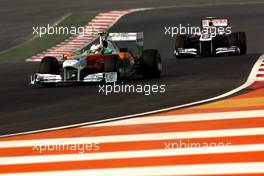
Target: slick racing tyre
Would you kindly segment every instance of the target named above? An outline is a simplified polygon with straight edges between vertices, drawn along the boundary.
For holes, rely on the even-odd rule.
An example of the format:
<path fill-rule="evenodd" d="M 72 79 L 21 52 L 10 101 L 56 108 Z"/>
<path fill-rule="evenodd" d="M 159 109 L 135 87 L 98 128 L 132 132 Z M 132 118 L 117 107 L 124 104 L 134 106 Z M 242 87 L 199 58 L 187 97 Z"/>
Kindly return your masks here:
<path fill-rule="evenodd" d="M 122 75 L 119 73 L 122 73 L 122 70 L 120 70 L 119 65 L 119 57 L 116 55 L 105 55 L 104 60 L 104 72 L 116 72 L 117 74 L 117 82 L 121 80 L 120 79 L 122 78 Z"/>
<path fill-rule="evenodd" d="M 59 75 L 60 73 L 60 66 L 58 60 L 54 57 L 44 57 L 41 61 L 39 69 L 39 73 L 44 74 L 54 74 Z"/>
<path fill-rule="evenodd" d="M 118 57 L 115 55 L 106 55 L 104 59 L 104 72 L 117 72 L 118 70 Z"/>
<path fill-rule="evenodd" d="M 186 48 L 187 44 L 187 36 L 185 35 L 178 35 L 176 36 L 175 47 L 175 51 L 178 51 L 178 48 Z M 179 55 L 176 55 L 176 58 L 185 58 Z"/>
<path fill-rule="evenodd" d="M 142 61 L 143 63 L 143 76 L 146 78 L 155 78 L 160 76 L 162 70 L 162 66 L 161 57 L 158 51 L 159 50 L 153 49 L 147 49 L 149 50 L 144 50 L 143 55 Z"/>
<path fill-rule="evenodd" d="M 240 54 L 243 55 L 247 53 L 247 43 L 246 36 L 245 32 L 237 32 L 237 39 L 239 46 L 240 50 Z"/>
<path fill-rule="evenodd" d="M 234 32 L 236 33 L 231 33 L 228 37 L 228 45 L 231 46 L 237 46 L 240 50 L 240 55 L 243 55 L 247 53 L 247 41 L 245 32 Z"/>
<path fill-rule="evenodd" d="M 180 48 L 186 48 L 186 42 L 187 44 L 186 35 L 177 35 L 176 38 L 175 45 L 175 49 Z"/>
<path fill-rule="evenodd" d="M 60 73 L 60 66 L 58 60 L 54 57 L 44 57 L 41 61 L 39 69 L 39 73 L 44 74 L 52 74 L 59 75 Z M 47 87 L 53 87 L 57 84 L 55 83 L 41 83 L 42 86 Z"/>

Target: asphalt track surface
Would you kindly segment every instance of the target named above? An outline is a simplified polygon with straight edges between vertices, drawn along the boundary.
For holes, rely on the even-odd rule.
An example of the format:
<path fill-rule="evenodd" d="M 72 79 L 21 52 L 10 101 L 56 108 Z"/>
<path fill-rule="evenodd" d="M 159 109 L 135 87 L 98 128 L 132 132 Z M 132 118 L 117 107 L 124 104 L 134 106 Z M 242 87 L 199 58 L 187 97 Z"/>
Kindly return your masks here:
<path fill-rule="evenodd" d="M 141 94 L 129 93 L 124 93 L 105 95 L 98 92 L 98 85 L 74 86 L 70 86 L 51 88 L 32 88 L 28 85 L 29 81 L 29 75 L 37 69 L 38 65 L 34 63 L 10 63 L 0 65 L 0 75 L 1 79 L 0 96 L 0 122 L 0 134 L 7 134 L 60 126 L 92 121 L 143 112 L 179 105 L 213 97 L 222 94 L 239 86 L 245 82 L 249 74 L 251 69 L 264 47 L 262 43 L 264 36 L 261 32 L 264 27 L 259 24 L 262 19 L 264 14 L 263 9 L 264 5 L 243 5 L 239 6 L 217 6 L 213 8 L 204 7 L 194 8 L 176 8 L 140 12 L 131 14 L 124 17 L 110 30 L 115 31 L 141 31 L 145 32 L 145 45 L 149 48 L 159 48 L 163 59 L 163 64 L 164 71 L 161 78 L 152 80 L 135 79 L 126 83 L 131 84 L 166 84 L 166 93 L 160 94 L 152 94 L 148 96 Z M 164 26 L 173 25 L 177 25 L 180 23 L 198 25 L 200 18 L 210 15 L 224 17 L 229 17 L 232 22 L 233 31 L 246 31 L 248 36 L 249 54 L 245 56 L 176 60 L 172 55 L 174 39 L 164 35 Z"/>

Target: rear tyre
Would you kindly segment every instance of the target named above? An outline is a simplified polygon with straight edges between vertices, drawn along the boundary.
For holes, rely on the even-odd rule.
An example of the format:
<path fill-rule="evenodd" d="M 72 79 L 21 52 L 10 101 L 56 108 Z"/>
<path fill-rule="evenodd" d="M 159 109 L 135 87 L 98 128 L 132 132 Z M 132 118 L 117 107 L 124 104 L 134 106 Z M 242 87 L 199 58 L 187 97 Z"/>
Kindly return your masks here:
<path fill-rule="evenodd" d="M 114 55 L 110 55 L 108 56 L 106 55 L 104 59 L 104 71 L 107 72 L 117 72 L 118 70 L 118 57 Z"/>
<path fill-rule="evenodd" d="M 153 49 L 147 49 L 149 50 L 144 50 L 142 59 L 143 61 L 143 76 L 146 78 L 156 78 L 160 76 L 162 70 L 162 66 L 161 57 L 158 51 L 159 50 Z"/>
<path fill-rule="evenodd" d="M 39 73 L 44 74 L 52 74 L 59 75 L 60 73 L 60 66 L 58 60 L 54 57 L 44 57 L 41 61 L 39 69 Z M 44 83 L 40 84 L 43 85 L 45 87 L 53 87 L 57 84 L 55 83 Z"/>
<path fill-rule="evenodd" d="M 117 81 L 121 80 L 120 79 L 119 61 L 119 60 L 118 56 L 114 55 L 105 55 L 104 60 L 104 72 L 117 72 Z"/>

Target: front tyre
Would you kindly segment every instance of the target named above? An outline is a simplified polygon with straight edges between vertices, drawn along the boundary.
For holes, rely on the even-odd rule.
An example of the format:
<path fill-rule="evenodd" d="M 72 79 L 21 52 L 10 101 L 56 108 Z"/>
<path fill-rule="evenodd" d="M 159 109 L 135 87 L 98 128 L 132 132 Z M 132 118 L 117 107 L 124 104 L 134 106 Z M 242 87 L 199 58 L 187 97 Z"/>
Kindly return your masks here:
<path fill-rule="evenodd" d="M 44 57 L 41 61 L 39 69 L 39 73 L 44 74 L 54 74 L 59 75 L 60 73 L 60 66 L 58 60 L 54 57 Z"/>
<path fill-rule="evenodd" d="M 175 51 L 178 52 L 178 49 L 180 48 L 184 49 L 182 48 L 186 48 L 187 44 L 187 36 L 185 35 L 176 35 L 175 46 Z M 176 58 L 180 59 L 183 58 L 185 58 L 180 55 L 176 55 L 175 53 Z"/>
<path fill-rule="evenodd" d="M 44 74 L 50 74 L 59 75 L 60 73 L 60 66 L 58 60 L 54 57 L 47 56 L 49 57 L 44 57 L 41 61 L 39 69 L 39 73 Z M 57 84 L 55 83 L 42 83 L 40 84 L 44 86 L 45 87 L 53 87 Z"/>
<path fill-rule="evenodd" d="M 144 50 L 142 58 L 143 72 L 143 76 L 146 78 L 155 78 L 159 77 L 162 71 L 162 66 L 161 57 L 158 51 L 159 50 L 153 49 L 147 49 L 149 50 Z"/>
<path fill-rule="evenodd" d="M 245 32 L 233 32 L 235 33 L 231 33 L 228 37 L 228 45 L 231 46 L 237 46 L 240 50 L 240 55 L 245 55 L 247 52 L 247 41 Z"/>
<path fill-rule="evenodd" d="M 245 32 L 238 32 L 237 35 L 239 46 L 238 46 L 240 49 L 240 53 L 241 55 L 245 55 L 247 52 L 247 41 Z"/>

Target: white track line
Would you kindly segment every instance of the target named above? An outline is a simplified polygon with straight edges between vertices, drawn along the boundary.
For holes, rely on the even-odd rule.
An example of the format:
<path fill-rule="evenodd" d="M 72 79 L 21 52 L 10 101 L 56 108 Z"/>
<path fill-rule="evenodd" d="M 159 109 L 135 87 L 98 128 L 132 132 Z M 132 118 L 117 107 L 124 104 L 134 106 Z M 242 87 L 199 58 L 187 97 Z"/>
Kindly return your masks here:
<path fill-rule="evenodd" d="M 4 135 L 0 136 L 1 137 L 7 137 L 11 136 L 28 134 L 42 132 L 56 130 L 68 128 L 83 126 L 92 125 L 100 123 L 110 122 L 112 121 L 126 119 L 134 117 L 147 115 L 166 111 L 173 110 L 181 108 L 200 104 L 225 98 L 244 89 L 248 87 L 256 81 L 256 76 L 260 66 L 263 62 L 264 58 L 263 54 L 257 61 L 254 65 L 248 78 L 246 82 L 242 85 L 230 91 L 219 96 L 218 96 L 203 100 L 185 104 L 168 108 L 160 109 L 158 110 L 141 113 L 130 115 L 113 118 L 95 121 L 76 124 L 63 126 L 45 129 L 19 133 Z"/>
<path fill-rule="evenodd" d="M 160 145 L 160 149 L 154 150 L 143 150 L 133 151 L 111 152 L 88 153 L 82 154 L 68 154 L 44 155 L 31 156 L 9 157 L 0 157 L 0 165 L 19 164 L 45 163 L 52 162 L 76 161 L 93 160 L 119 159 L 130 158 L 136 158 L 159 157 L 165 157 L 176 156 L 191 155 L 212 154 L 221 153 L 248 152 L 252 152 L 263 151 L 264 147 L 264 144 L 242 145 L 231 145 L 226 146 L 212 147 L 201 147 L 170 149 L 165 149 L 165 145 Z M 39 151 L 34 151 L 37 152 Z"/>
<path fill-rule="evenodd" d="M 0 176 L 56 176 L 71 176 L 75 175 L 80 176 L 169 176 L 198 175 L 221 174 L 245 174 L 250 173 L 248 174 L 259 173 L 264 173 L 264 162 L 253 162 L 249 163 L 235 163 L 213 164 L 200 164 L 172 166 L 168 166 L 146 167 L 133 167 L 121 168 L 101 169 L 75 170 L 61 171 L 39 172 L 16 173 L 12 174 L 3 174 Z"/>
<path fill-rule="evenodd" d="M 177 139 L 200 138 L 228 137 L 237 136 L 264 135 L 264 128 L 244 128 L 242 129 L 235 129 L 213 130 L 194 131 L 182 132 L 173 132 L 159 133 L 141 134 L 119 135 L 106 136 L 86 137 L 74 137 L 68 138 L 46 139 L 36 139 L 24 140 L 4 141 L 0 141 L 0 148 L 25 147 L 45 145 L 57 145 L 72 144 L 95 143 L 123 142 L 144 141 L 160 140 L 164 140 L 168 139 L 170 140 Z"/>
<path fill-rule="evenodd" d="M 260 68 L 262 63 L 263 63 L 264 59 L 264 55 L 261 55 L 260 57 L 254 66 L 252 71 L 248 79 L 248 81 L 253 82 L 251 83 L 255 82 L 256 78 L 257 73 L 258 75 L 259 69 Z"/>
<path fill-rule="evenodd" d="M 143 118 L 141 117 L 123 120 L 121 121 L 116 121 L 112 122 L 93 125 L 92 124 L 93 127 L 108 126 L 113 126 L 132 125 L 153 124 L 158 123 L 179 122 L 201 121 L 216 120 L 238 119 L 241 118 L 250 118 L 263 117 L 264 119 L 264 110 L 252 110 L 250 111 L 240 111 L 228 112 L 210 113 L 190 114 L 177 115 L 161 116 L 153 116 Z M 86 128 L 91 126 L 84 126 L 80 128 Z"/>
<path fill-rule="evenodd" d="M 264 55 L 263 55 L 259 58 L 262 60 L 262 64 L 261 62 L 258 70 L 258 72 L 257 70 L 255 81 L 259 81 L 264 83 L 264 71 L 261 71 L 259 70 L 264 69 L 263 62 L 264 64 Z"/>
<path fill-rule="evenodd" d="M 115 17 L 106 16 L 104 15 L 99 15 L 101 16 L 97 16 L 96 15 L 95 20 L 101 19 L 105 19 L 108 20 L 108 19 L 112 21 L 116 19 L 116 17 L 117 19 L 119 15 Z"/>
<path fill-rule="evenodd" d="M 257 77 L 256 81 L 260 81 L 263 82 L 264 81 L 264 77 Z"/>
<path fill-rule="evenodd" d="M 98 25 L 110 25 L 112 23 L 110 22 L 91 22 L 90 21 L 89 26 Z"/>
<path fill-rule="evenodd" d="M 12 134 L 8 135 L 4 135 L 0 136 L 1 137 L 6 137 L 10 136 L 27 134 L 41 132 L 61 129 L 74 127 L 99 123 L 110 122 L 108 121 L 118 120 L 140 116 L 171 110 L 180 108 L 199 104 L 216 100 L 223 98 L 224 98 L 242 90 L 249 86 L 257 80 L 262 81 L 262 78 L 256 78 L 256 74 L 262 63 L 264 63 L 264 56 L 261 56 L 254 66 L 247 81 L 242 85 L 237 88 L 219 96 L 195 102 L 172 107 L 168 108 L 161 109 L 159 110 L 146 112 L 144 113 L 140 113 L 132 115 L 123 116 L 104 120 L 93 121 L 93 122 L 82 123 L 71 125 L 64 126 L 45 129 L 19 133 Z M 161 7 L 157 9 L 170 8 L 185 8 L 192 7 L 190 8 L 197 7 L 202 7 L 218 5 L 232 5 L 232 3 L 226 3 L 214 4 L 208 3 L 210 4 L 196 5 L 189 5 L 173 6 Z M 148 10 L 154 10 L 158 8 L 143 8 L 141 9 L 133 9 L 128 12 L 125 13 L 115 20 L 109 27 L 110 28 L 122 17 L 130 13 Z M 233 3 L 233 5 L 238 5 L 257 4 L 264 4 L 263 2 L 255 2 L 251 1 L 253 2 L 239 3 Z M 117 12 L 120 13 L 122 12 Z"/>

